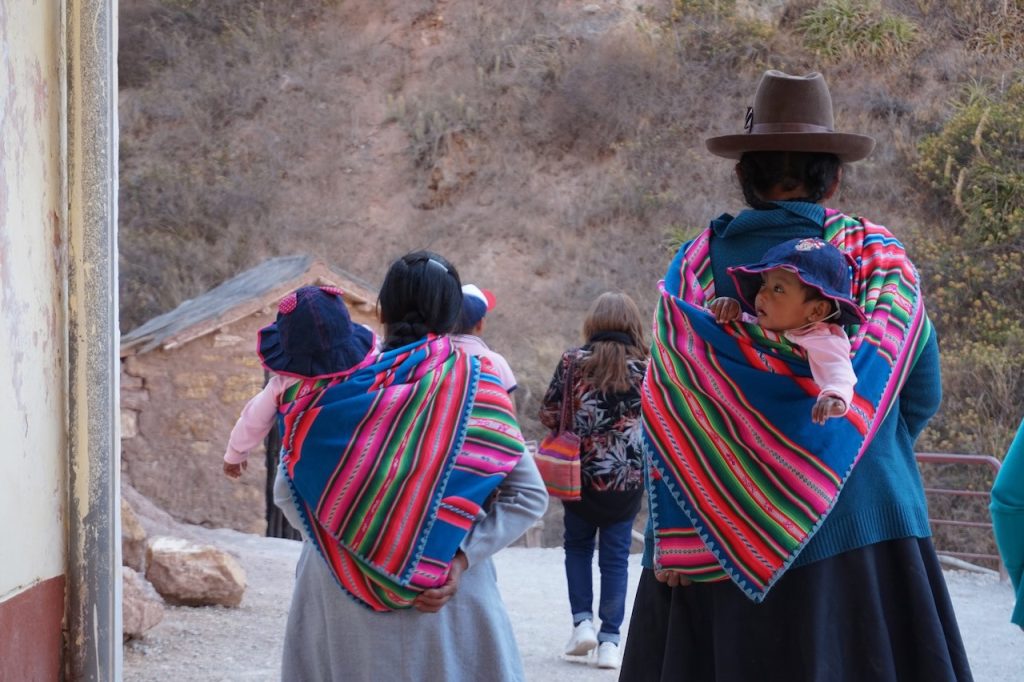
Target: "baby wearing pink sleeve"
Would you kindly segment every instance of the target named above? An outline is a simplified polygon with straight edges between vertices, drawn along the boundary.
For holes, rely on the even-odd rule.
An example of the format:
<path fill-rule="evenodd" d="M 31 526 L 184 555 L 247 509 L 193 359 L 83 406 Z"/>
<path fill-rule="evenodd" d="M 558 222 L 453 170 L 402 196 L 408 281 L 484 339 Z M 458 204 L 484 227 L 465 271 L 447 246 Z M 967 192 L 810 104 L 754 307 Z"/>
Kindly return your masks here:
<path fill-rule="evenodd" d="M 851 293 L 856 263 L 834 245 L 822 239 L 809 237 L 788 240 L 770 248 L 757 263 L 727 268 L 740 298 L 720 297 L 709 302 L 709 309 L 719 323 L 740 320 L 779 334 L 791 342 L 805 349 L 812 376 L 820 389 L 817 401 L 812 409 L 812 421 L 823 425 L 829 418 L 842 417 L 848 413 L 856 380 L 850 356 L 851 344 L 843 326 L 864 324 L 866 317 Z"/>
<path fill-rule="evenodd" d="M 230 434 L 224 458 L 225 465 L 234 465 L 230 471 L 225 467 L 225 473 L 233 478 L 237 478 L 245 468 L 249 452 L 261 444 L 273 426 L 277 416 L 281 396 L 287 388 L 298 382 L 298 378 L 281 376 L 274 374 L 264 388 L 247 402 Z"/>
<path fill-rule="evenodd" d="M 813 378 L 820 389 L 819 396 L 830 395 L 843 401 L 845 408 L 841 413 L 833 416 L 845 416 L 853 399 L 854 387 L 857 380 L 850 358 L 851 343 L 844 329 L 836 324 L 818 323 L 803 330 L 785 332 L 784 336 L 793 343 L 805 349 Z"/>

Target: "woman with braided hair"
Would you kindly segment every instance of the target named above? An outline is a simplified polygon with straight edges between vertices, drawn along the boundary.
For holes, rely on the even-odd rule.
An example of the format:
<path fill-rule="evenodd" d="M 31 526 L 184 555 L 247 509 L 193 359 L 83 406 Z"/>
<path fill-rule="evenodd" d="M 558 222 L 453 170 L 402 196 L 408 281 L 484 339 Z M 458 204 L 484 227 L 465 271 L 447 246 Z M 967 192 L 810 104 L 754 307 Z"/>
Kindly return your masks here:
<path fill-rule="evenodd" d="M 486 359 L 470 356 L 455 348 L 447 336 L 458 320 L 462 302 L 461 283 L 456 269 L 439 255 L 420 250 L 394 261 L 381 286 L 378 305 L 385 333 L 382 347 L 340 379 L 305 383 L 281 406 L 283 510 L 301 529 L 306 540 L 300 557 L 284 640 L 282 679 L 291 682 L 334 680 L 523 680 L 523 669 L 510 622 L 498 591 L 492 555 L 519 537 L 546 509 L 547 493 L 521 435 L 508 394 Z"/>

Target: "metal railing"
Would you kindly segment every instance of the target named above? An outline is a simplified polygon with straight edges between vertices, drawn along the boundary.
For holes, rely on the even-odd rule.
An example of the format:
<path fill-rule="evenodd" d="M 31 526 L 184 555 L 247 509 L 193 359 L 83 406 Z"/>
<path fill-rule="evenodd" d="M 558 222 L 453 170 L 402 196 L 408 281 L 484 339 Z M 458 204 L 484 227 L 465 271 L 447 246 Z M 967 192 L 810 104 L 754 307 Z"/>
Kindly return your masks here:
<path fill-rule="evenodd" d="M 916 453 L 918 463 L 941 464 L 956 464 L 972 466 L 985 466 L 993 469 L 993 476 L 999 472 L 1001 462 L 993 456 L 943 453 Z M 983 521 L 972 521 L 956 519 L 937 518 L 929 514 L 929 522 L 935 526 L 953 526 L 983 529 L 991 536 L 993 527 L 991 521 L 987 518 Z M 966 560 L 983 560 L 994 561 L 998 564 L 999 576 L 1005 580 L 1008 576 L 1000 555 L 971 552 L 951 551 L 943 550 L 941 553 Z M 955 497 L 978 498 L 989 498 L 990 492 L 958 489 L 924 487 L 927 494 Z"/>

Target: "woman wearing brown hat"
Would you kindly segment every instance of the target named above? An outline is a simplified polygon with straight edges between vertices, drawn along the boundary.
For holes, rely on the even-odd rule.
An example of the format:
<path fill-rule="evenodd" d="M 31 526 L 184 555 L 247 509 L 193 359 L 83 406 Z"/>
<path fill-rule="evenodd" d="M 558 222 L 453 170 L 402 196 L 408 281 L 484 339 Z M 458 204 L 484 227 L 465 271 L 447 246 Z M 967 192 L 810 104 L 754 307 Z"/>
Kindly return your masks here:
<path fill-rule="evenodd" d="M 875 146 L 871 137 L 834 131 L 831 97 L 820 73 L 799 77 L 770 70 L 764 74 L 746 117 L 744 133 L 710 138 L 706 143 L 712 154 L 736 160 L 736 173 L 749 210 L 715 219 L 707 230 L 680 249 L 661 284 L 662 298 L 655 315 L 655 342 L 642 396 L 642 410 L 650 462 L 646 484 L 650 508 L 643 566 L 622 664 L 621 680 L 806 680 L 823 681 L 970 680 L 971 674 L 930 534 L 924 492 L 914 459 L 914 442 L 939 405 L 941 390 L 937 341 L 923 306 L 919 277 L 899 241 L 883 226 L 824 207 L 839 188 L 843 164 L 865 158 Z M 851 257 L 852 300 L 860 307 L 864 321 L 846 326 L 857 383 L 847 414 L 818 425 L 805 419 L 818 394 L 804 353 L 785 337 L 744 321 L 718 325 L 706 306 L 717 296 L 738 297 L 728 268 L 755 261 L 772 246 L 797 238 L 822 238 Z"/>

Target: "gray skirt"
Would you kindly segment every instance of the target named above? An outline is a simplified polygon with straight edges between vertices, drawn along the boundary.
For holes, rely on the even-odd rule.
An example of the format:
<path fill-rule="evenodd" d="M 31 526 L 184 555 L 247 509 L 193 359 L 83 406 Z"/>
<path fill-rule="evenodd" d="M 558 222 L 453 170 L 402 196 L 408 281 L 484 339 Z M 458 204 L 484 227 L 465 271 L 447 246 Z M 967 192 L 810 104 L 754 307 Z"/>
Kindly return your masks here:
<path fill-rule="evenodd" d="M 518 682 L 525 678 L 511 623 L 497 587 L 495 568 L 490 558 L 473 566 L 461 575 L 458 592 L 437 614 L 422 613 L 413 609 L 382 613 L 373 612 L 343 591 L 314 547 L 306 541 L 298 562 L 295 585 L 286 627 L 281 678 L 283 682 L 326 682 L 335 680 L 375 682 L 406 681 L 473 681 Z"/>

